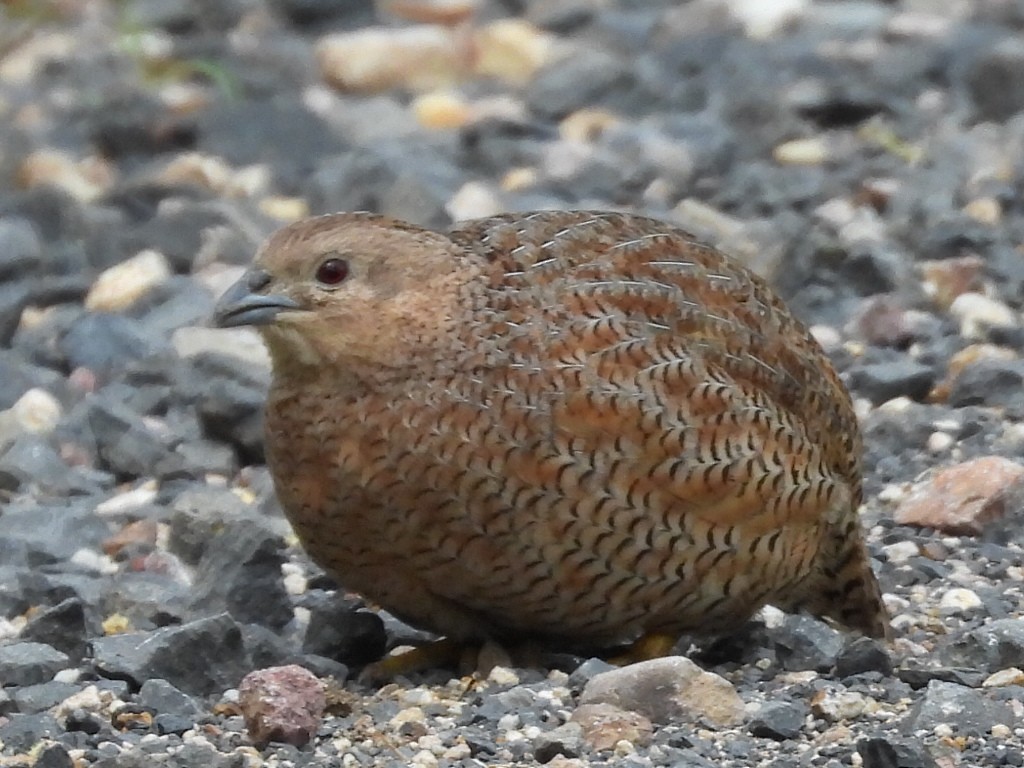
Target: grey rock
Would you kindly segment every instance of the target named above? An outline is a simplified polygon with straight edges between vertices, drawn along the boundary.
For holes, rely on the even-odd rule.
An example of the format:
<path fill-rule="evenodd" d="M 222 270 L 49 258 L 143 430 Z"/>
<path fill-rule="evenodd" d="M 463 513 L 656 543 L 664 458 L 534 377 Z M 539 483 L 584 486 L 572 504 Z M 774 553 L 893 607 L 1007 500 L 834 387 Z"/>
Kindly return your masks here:
<path fill-rule="evenodd" d="M 31 287 L 27 283 L 19 281 L 20 282 L 0 282 L 0 346 L 8 346 L 14 337 L 19 325 L 24 310 L 32 301 L 33 295 Z"/>
<path fill-rule="evenodd" d="M 81 314 L 58 343 L 58 348 L 64 356 L 69 368 L 85 367 L 104 376 L 124 367 L 128 362 L 141 359 L 168 347 L 169 343 L 165 340 L 144 334 L 136 322 L 122 315 L 86 312 Z"/>
<path fill-rule="evenodd" d="M 1024 108 L 1024 42 L 1015 37 L 1009 37 L 988 48 L 984 49 L 968 69 L 966 83 L 976 108 L 977 120 L 1005 121 Z"/>
<path fill-rule="evenodd" d="M 903 719 L 901 726 L 904 733 L 911 735 L 920 730 L 931 732 L 938 725 L 952 725 L 958 733 L 981 735 L 987 733 L 993 724 L 1002 723 L 1012 727 L 1016 720 L 1006 702 L 996 701 L 979 691 L 953 683 L 933 681 L 927 685 L 924 696 L 917 701 Z"/>
<path fill-rule="evenodd" d="M 34 387 L 44 389 L 56 395 L 59 399 L 63 399 L 66 386 L 64 376 L 54 370 L 33 364 L 19 350 L 0 349 L 0 410 L 5 410 L 11 407 L 25 392 Z"/>
<path fill-rule="evenodd" d="M 34 488 L 36 492 L 51 496 L 99 492 L 103 477 L 75 468 L 70 468 L 60 457 L 49 438 L 34 434 L 24 434 L 19 436 L 5 449 L 0 445 L 0 487 L 12 490 Z"/>
<path fill-rule="evenodd" d="M 372 210 L 425 226 L 443 227 L 451 222 L 445 206 L 461 185 L 454 160 L 444 157 L 453 151 L 443 146 L 411 149 L 407 141 L 392 141 L 380 142 L 363 152 L 350 152 L 322 162 L 309 181 L 308 195 L 312 213 L 324 213 L 342 210 Z"/>
<path fill-rule="evenodd" d="M 150 632 L 132 633 L 99 638 L 93 641 L 94 666 L 101 675 L 128 680 L 134 687 L 140 687 L 147 680 L 161 677 L 187 694 L 201 696 L 218 693 L 235 686 L 252 667 L 245 652 L 240 627 L 227 613 L 213 617 Z"/>
<path fill-rule="evenodd" d="M 69 598 L 53 606 L 47 607 L 34 615 L 21 633 L 21 639 L 28 641 L 45 642 L 67 655 L 72 663 L 78 663 L 86 653 L 89 635 L 99 634 L 97 622 L 88 620 L 83 602 L 78 598 Z"/>
<path fill-rule="evenodd" d="M 259 669 L 285 664 L 291 660 L 295 652 L 293 645 L 275 632 L 263 624 L 243 624 L 241 628 L 246 652 L 251 659 L 254 668 Z"/>
<path fill-rule="evenodd" d="M 217 532 L 236 521 L 253 521 L 254 509 L 228 488 L 198 487 L 186 490 L 173 501 L 170 519 L 169 549 L 189 565 L 197 565 L 205 555 Z"/>
<path fill-rule="evenodd" d="M 74 768 L 75 763 L 67 749 L 64 745 L 58 743 L 55 743 L 44 746 L 38 754 L 32 768 Z"/>
<path fill-rule="evenodd" d="M 702 670 L 688 658 L 676 656 L 660 658 L 633 664 L 596 675 L 586 684 L 579 698 L 579 704 L 610 704 L 622 709 L 639 713 L 656 723 L 703 721 L 718 727 L 735 725 L 743 719 L 743 704 L 731 683 L 719 676 Z"/>
<path fill-rule="evenodd" d="M 835 673 L 840 679 L 868 672 L 877 672 L 885 676 L 891 675 L 893 668 L 892 658 L 883 644 L 877 640 L 865 637 L 858 637 L 847 644 L 836 659 Z"/>
<path fill-rule="evenodd" d="M 97 453 L 103 467 L 122 479 L 131 479 L 157 475 L 171 470 L 175 457 L 163 438 L 148 428 L 139 414 L 121 403 L 104 396 L 95 395 L 88 398 L 83 404 L 86 409 L 86 419 L 95 441 Z"/>
<path fill-rule="evenodd" d="M 10 751 L 14 753 L 26 753 L 35 745 L 44 739 L 57 739 L 64 730 L 53 716 L 47 713 L 36 713 L 32 714 L 13 714 L 6 723 L 0 722 L 0 740 L 3 744 L 5 751 Z"/>
<path fill-rule="evenodd" d="M 387 638 L 383 622 L 376 613 L 355 610 L 351 605 L 339 600 L 327 600 L 312 606 L 306 635 L 303 642 L 303 651 L 331 658 L 348 665 L 357 666 L 382 658 L 387 646 Z"/>
<path fill-rule="evenodd" d="M 809 710 L 806 704 L 796 702 L 776 701 L 770 701 L 763 704 L 748 722 L 748 729 L 752 736 L 780 741 L 798 738 Z"/>
<path fill-rule="evenodd" d="M 290 599 L 284 587 L 281 566 L 284 561 L 284 543 L 276 534 L 249 518 L 227 524 L 213 539 L 197 567 L 193 583 L 191 608 L 199 614 L 225 610 L 241 623 L 259 623 L 279 630 L 292 619 L 293 613 Z"/>
<path fill-rule="evenodd" d="M 979 405 L 1009 409 L 1011 418 L 1018 418 L 1024 414 L 1024 407 L 1020 398 L 1020 393 L 1024 387 L 1024 361 L 980 360 L 964 369 L 955 380 L 950 390 L 948 401 L 951 406 L 956 407 Z"/>
<path fill-rule="evenodd" d="M 969 629 L 954 637 L 939 649 L 939 659 L 944 665 L 979 670 L 985 670 L 989 673 L 1010 667 L 1024 667 L 1024 619 L 1012 618 L 995 620 L 975 629 Z"/>
<path fill-rule="evenodd" d="M 80 691 L 82 687 L 78 684 L 51 680 L 47 682 L 13 688 L 12 695 L 18 712 L 29 714 L 41 712 L 52 708 L 70 696 Z"/>
<path fill-rule="evenodd" d="M 897 397 L 907 397 L 913 400 L 923 400 L 935 383 L 936 375 L 932 367 L 906 358 L 900 358 L 887 362 L 861 365 L 851 368 L 849 375 L 849 385 L 858 393 L 868 398 L 877 405 Z"/>
<path fill-rule="evenodd" d="M 311 27 L 318 28 L 322 25 L 329 25 L 330 29 L 349 29 L 372 25 L 376 20 L 374 8 L 361 0 L 270 0 L 269 5 L 293 24 L 300 27 Z"/>
<path fill-rule="evenodd" d="M 67 655 L 44 643 L 28 642 L 17 642 L 0 646 L 0 678 L 5 685 L 26 686 L 50 681 L 56 673 L 68 667 L 70 662 Z"/>
<path fill-rule="evenodd" d="M 200 421 L 207 437 L 230 444 L 238 451 L 240 459 L 247 464 L 263 464 L 263 413 L 269 372 L 257 370 L 235 358 L 224 355 L 199 355 L 191 360 L 193 369 L 190 379 L 197 390 L 194 397 Z"/>
<path fill-rule="evenodd" d="M 773 634 L 777 644 L 777 656 L 784 669 L 797 671 L 814 670 L 825 672 L 835 666 L 836 661 L 843 649 L 845 640 L 842 634 L 823 622 L 809 616 L 801 615 L 787 615 L 781 628 Z"/>
<path fill-rule="evenodd" d="M 578 692 L 582 690 L 585 686 L 595 675 L 613 670 L 617 667 L 599 658 L 594 657 L 586 660 L 575 669 L 569 676 L 568 684 L 571 690 Z"/>
<path fill-rule="evenodd" d="M 583 728 L 578 722 L 568 722 L 549 731 L 543 732 L 533 740 L 534 758 L 541 763 L 547 763 L 557 755 L 561 755 L 566 758 L 574 758 L 579 756 L 583 750 Z"/>
<path fill-rule="evenodd" d="M 138 703 L 147 708 L 159 714 L 173 715 L 178 717 L 196 719 L 203 711 L 194 699 L 177 688 L 166 680 L 154 678 L 145 681 L 142 685 L 137 696 Z"/>
<path fill-rule="evenodd" d="M 570 57 L 547 66 L 536 75 L 530 85 L 527 95 L 527 103 L 532 112 L 547 121 L 557 121 L 584 107 L 591 107 L 613 102 L 617 96 L 630 93 L 636 84 L 633 68 L 622 58 L 600 50 L 587 48 Z"/>
<path fill-rule="evenodd" d="M 159 569 L 137 571 L 127 570 L 118 573 L 111 577 L 100 604 L 105 615 L 120 613 L 130 620 L 137 629 L 150 629 L 183 622 L 191 616 L 188 606 L 192 598 L 192 592 L 189 584 L 178 576 L 172 567 L 163 572 Z"/>
<path fill-rule="evenodd" d="M 93 515 L 94 501 L 86 497 L 44 502 L 14 501 L 4 506 L 4 514 L 0 516 L 0 551 L 6 564 L 34 567 L 67 560 L 82 547 L 99 544 L 109 533 L 106 523 Z"/>
<path fill-rule="evenodd" d="M 154 725 L 156 732 L 160 735 L 166 735 L 171 734 L 180 735 L 196 726 L 193 718 L 180 715 L 160 713 L 154 719 Z"/>
<path fill-rule="evenodd" d="M 5 216 L 0 213 L 0 281 L 4 282 L 13 281 L 20 278 L 34 276 L 42 263 L 42 245 L 37 231 L 32 222 L 25 218 L 16 216 Z"/>
<path fill-rule="evenodd" d="M 252 163 L 255 158 L 261 158 L 273 172 L 280 187 L 294 194 L 308 178 L 317 172 L 320 160 L 351 150 L 347 142 L 329 129 L 326 122 L 309 110 L 299 95 L 276 92 L 272 98 L 263 100 L 218 102 L 202 112 L 199 118 L 200 141 L 204 150 L 239 166 Z M 236 127 L 241 124 L 250 125 L 253 129 L 240 133 Z M 259 244 L 252 241 L 250 252 Z M 324 3 L 324 5 L 344 5 L 344 3 Z"/>

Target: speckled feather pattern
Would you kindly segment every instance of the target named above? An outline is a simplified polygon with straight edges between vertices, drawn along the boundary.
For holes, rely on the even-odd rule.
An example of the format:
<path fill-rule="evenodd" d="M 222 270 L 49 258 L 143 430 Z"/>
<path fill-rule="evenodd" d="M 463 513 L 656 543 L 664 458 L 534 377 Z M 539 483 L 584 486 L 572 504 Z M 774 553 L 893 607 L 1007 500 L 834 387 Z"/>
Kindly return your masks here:
<path fill-rule="evenodd" d="M 267 411 L 267 454 L 283 506 L 310 555 L 344 585 L 419 626 L 459 639 L 534 639 L 590 648 L 633 640 L 646 633 L 721 632 L 737 626 L 767 601 L 788 610 L 804 609 L 879 638 L 888 634 L 888 621 L 861 537 L 857 511 L 861 498 L 859 430 L 848 396 L 823 352 L 762 279 L 681 230 L 651 219 L 620 213 L 540 212 L 505 215 L 458 225 L 444 237 L 457 281 L 439 327 L 423 331 L 444 337 L 421 356 L 412 351 L 403 367 L 348 376 L 344 356 L 299 377 L 277 369 Z M 400 226 L 414 239 L 420 230 L 373 216 L 349 214 L 296 224 L 286 240 L 293 252 L 311 228 Z M 263 260 L 273 262 L 273 242 Z"/>

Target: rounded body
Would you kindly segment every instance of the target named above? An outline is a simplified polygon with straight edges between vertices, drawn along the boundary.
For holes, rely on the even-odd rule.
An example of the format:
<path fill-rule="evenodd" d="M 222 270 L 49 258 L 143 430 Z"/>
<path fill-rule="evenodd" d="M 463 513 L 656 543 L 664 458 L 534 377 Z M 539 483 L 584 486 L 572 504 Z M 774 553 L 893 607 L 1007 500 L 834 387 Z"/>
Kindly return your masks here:
<path fill-rule="evenodd" d="M 457 639 L 533 639 L 591 648 L 631 641 L 646 633 L 721 632 L 741 623 L 766 602 L 827 617 L 877 637 L 887 634 L 887 619 L 862 541 L 856 512 L 861 498 L 859 429 L 847 394 L 822 350 L 763 281 L 713 248 L 662 222 L 619 213 L 544 212 L 502 216 L 461 225 L 447 234 L 459 278 L 446 318 L 446 342 L 379 372 L 345 359 L 301 376 L 275 374 L 267 411 L 267 455 L 283 507 L 310 555 L 347 588 L 361 593 L 411 623 Z"/>

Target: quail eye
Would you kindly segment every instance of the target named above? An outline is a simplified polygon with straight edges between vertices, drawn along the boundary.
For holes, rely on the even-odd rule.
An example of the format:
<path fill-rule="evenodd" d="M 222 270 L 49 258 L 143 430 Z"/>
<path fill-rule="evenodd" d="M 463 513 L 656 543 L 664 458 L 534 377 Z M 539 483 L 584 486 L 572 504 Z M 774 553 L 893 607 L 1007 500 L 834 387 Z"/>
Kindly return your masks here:
<path fill-rule="evenodd" d="M 320 283 L 327 286 L 334 286 L 339 284 L 345 280 L 349 273 L 349 265 L 344 259 L 336 258 L 329 258 L 322 263 L 317 269 L 315 276 L 316 280 Z"/>

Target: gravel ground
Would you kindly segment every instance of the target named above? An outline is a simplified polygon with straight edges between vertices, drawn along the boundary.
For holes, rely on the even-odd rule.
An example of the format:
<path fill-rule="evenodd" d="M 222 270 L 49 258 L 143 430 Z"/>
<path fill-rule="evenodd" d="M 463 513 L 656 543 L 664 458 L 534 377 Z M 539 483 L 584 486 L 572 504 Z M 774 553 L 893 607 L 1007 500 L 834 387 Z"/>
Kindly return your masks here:
<path fill-rule="evenodd" d="M 0 766 L 447 766 L 526 765 L 924 767 L 1024 765 L 1024 525 L 1024 317 L 1024 6 L 1014 0 L 691 0 L 483 0 L 470 20 L 457 2 L 308 0 L 5 0 L 0 12 Z M 603 662 L 559 656 L 549 669 L 515 668 L 498 648 L 486 649 L 476 675 L 433 670 L 380 687 L 357 682 L 359 666 L 421 634 L 335 590 L 295 545 L 262 465 L 260 409 L 269 371 L 254 335 L 210 330 L 206 323 L 215 298 L 240 272 L 262 237 L 285 220 L 326 211 L 371 209 L 426 224 L 539 207 L 629 208 L 677 222 L 722 245 L 770 278 L 829 350 L 856 399 L 867 441 L 865 525 L 898 639 L 890 649 L 843 635 L 819 622 L 768 610 L 739 637 L 681 643 L 705 688 L 679 686 L 683 660 L 636 669 L 609 683 Z M 325 680 L 326 713 L 299 737 L 278 741 L 247 733 L 239 681 L 251 670 L 294 662 Z"/>

